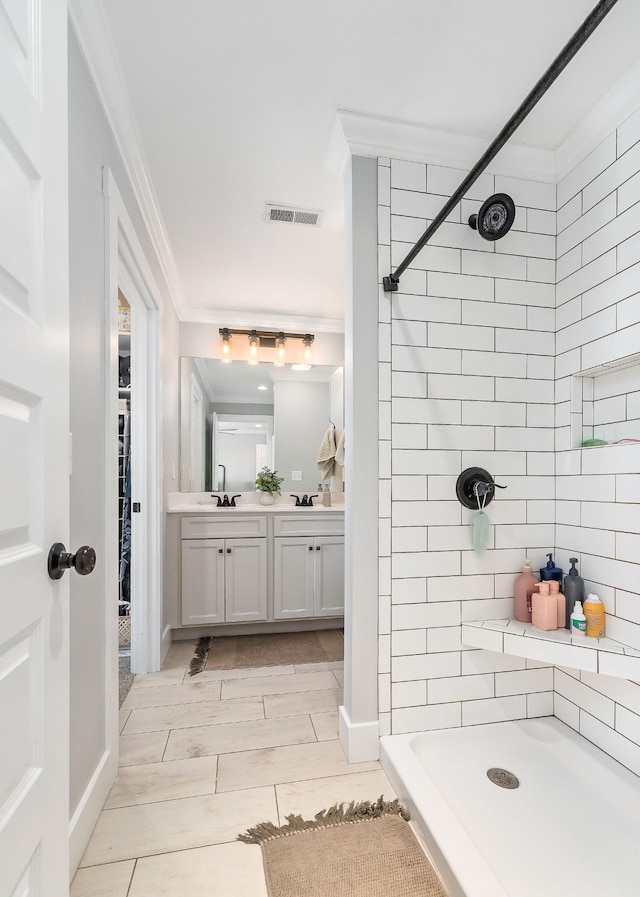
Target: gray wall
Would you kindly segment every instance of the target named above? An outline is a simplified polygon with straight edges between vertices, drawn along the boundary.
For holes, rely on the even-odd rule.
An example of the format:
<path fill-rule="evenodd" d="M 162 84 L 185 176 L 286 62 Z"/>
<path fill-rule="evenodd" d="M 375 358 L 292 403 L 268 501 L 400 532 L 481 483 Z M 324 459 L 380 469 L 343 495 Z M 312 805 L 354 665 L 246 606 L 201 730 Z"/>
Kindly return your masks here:
<path fill-rule="evenodd" d="M 329 424 L 330 408 L 330 392 L 328 383 L 276 381 L 274 385 L 274 444 L 275 466 L 280 476 L 285 477 L 282 488 L 283 493 L 296 492 L 316 493 L 320 477 L 316 462 L 320 444 Z M 302 470 L 302 482 L 292 482 L 291 477 L 292 470 Z"/>
<path fill-rule="evenodd" d="M 102 192 L 102 169 L 106 164 L 113 172 L 157 282 L 162 287 L 162 276 L 155 261 L 122 165 L 72 30 L 69 39 L 69 204 L 70 238 L 70 422 L 73 439 L 73 472 L 70 484 L 71 520 L 71 548 L 90 543 L 98 548 L 104 544 L 106 514 L 117 514 L 117 508 L 105 508 L 105 426 L 104 422 L 105 372 L 105 295 L 104 204 Z M 71 577 L 70 682 L 70 810 L 73 814 L 107 746 L 105 738 L 105 602 L 112 603 L 115 616 L 117 595 L 105 595 L 103 567 L 99 557 L 95 572 L 89 577 Z M 178 401 L 177 362 L 178 325 L 168 294 L 163 296 L 164 306 L 161 344 L 162 386 L 165 428 L 164 457 L 165 470 L 171 474 L 173 462 L 177 463 L 177 405 Z M 170 477 L 165 482 L 165 488 L 171 488 Z"/>
<path fill-rule="evenodd" d="M 387 578 L 389 567 L 378 556 L 378 539 L 384 537 L 385 529 L 378 533 L 378 472 L 387 455 L 378 443 L 378 321 L 379 291 L 377 277 L 377 164 L 375 159 L 353 156 L 345 178 L 345 215 L 347 274 L 347 300 L 345 306 L 345 494 L 345 678 L 344 705 L 340 709 L 339 731 L 342 746 L 351 763 L 378 758 L 377 685 L 378 608 L 373 596 L 378 594 L 378 581 Z"/>

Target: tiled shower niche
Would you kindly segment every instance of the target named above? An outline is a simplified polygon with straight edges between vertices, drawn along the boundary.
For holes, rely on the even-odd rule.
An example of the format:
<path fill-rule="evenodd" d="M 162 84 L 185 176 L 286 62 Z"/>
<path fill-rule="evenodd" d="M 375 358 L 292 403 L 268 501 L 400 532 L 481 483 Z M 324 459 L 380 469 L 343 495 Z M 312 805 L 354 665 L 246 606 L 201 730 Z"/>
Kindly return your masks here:
<path fill-rule="evenodd" d="M 601 440 L 608 444 L 640 440 L 640 353 L 616 362 L 587 370 L 572 378 L 571 441 L 572 447 L 577 448 L 586 440 Z"/>

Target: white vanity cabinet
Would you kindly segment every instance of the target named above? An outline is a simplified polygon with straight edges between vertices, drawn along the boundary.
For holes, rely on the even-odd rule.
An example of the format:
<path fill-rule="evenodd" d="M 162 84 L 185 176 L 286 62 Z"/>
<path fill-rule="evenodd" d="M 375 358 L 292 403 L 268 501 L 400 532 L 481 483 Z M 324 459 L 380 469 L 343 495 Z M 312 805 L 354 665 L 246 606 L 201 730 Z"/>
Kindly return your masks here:
<path fill-rule="evenodd" d="M 181 626 L 260 621 L 267 620 L 267 586 L 268 578 L 266 524 L 264 517 L 238 517 L 230 521 L 203 517 L 183 518 L 181 530 Z"/>
<path fill-rule="evenodd" d="M 286 516 L 282 515 L 274 520 L 274 619 L 302 619 L 312 617 L 333 617 L 342 616 L 344 612 L 344 552 L 343 517 Z"/>
<path fill-rule="evenodd" d="M 213 630 L 234 634 L 302 630 L 340 625 L 344 612 L 344 511 L 340 510 L 278 508 L 199 511 L 195 502 L 193 508 L 171 508 L 167 516 L 167 578 L 168 612 L 171 629 L 209 634 Z"/>

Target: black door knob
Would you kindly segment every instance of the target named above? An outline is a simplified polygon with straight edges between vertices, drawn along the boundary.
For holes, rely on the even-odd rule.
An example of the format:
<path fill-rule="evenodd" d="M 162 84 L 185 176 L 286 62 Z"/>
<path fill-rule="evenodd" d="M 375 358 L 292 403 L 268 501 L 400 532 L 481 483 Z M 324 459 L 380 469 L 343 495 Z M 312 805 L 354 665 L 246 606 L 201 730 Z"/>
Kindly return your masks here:
<path fill-rule="evenodd" d="M 66 569 L 75 568 L 76 572 L 81 575 L 88 575 L 94 570 L 96 562 L 96 554 L 94 549 L 89 546 L 81 546 L 75 554 L 67 552 L 63 543 L 54 543 L 49 553 L 48 560 L 48 574 L 51 579 L 56 580 L 61 579 Z"/>

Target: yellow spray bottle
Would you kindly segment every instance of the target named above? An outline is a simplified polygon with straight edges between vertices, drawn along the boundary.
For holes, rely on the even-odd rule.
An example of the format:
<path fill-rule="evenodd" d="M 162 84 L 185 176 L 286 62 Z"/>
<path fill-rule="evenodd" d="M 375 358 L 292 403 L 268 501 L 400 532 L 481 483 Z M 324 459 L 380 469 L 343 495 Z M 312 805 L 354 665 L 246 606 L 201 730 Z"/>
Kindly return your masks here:
<path fill-rule="evenodd" d="M 583 604 L 583 612 L 586 618 L 586 636 L 591 637 L 603 638 L 605 633 L 605 615 L 604 606 L 600 598 L 595 593 L 589 593 Z"/>

